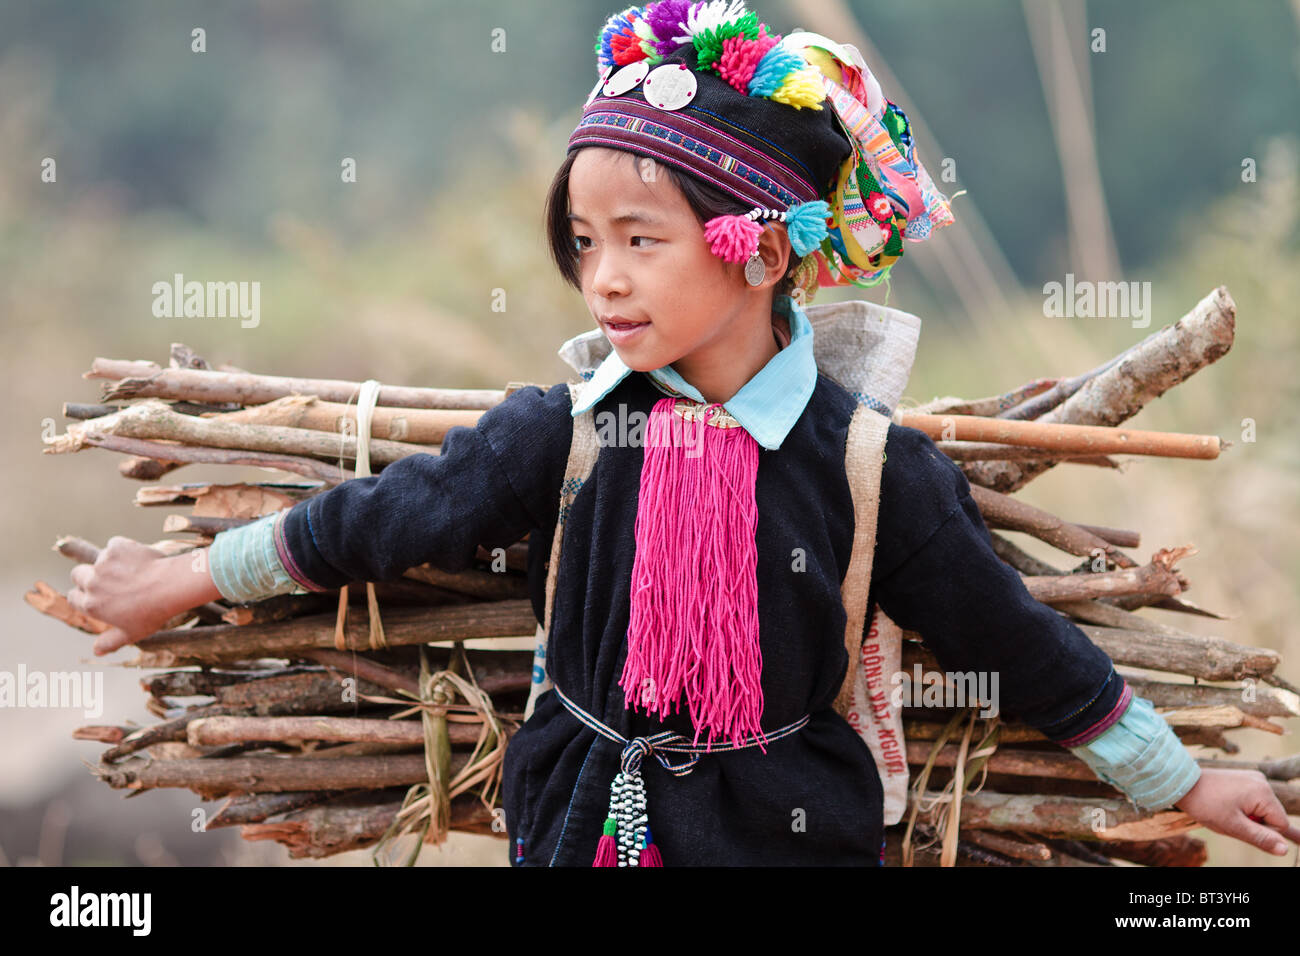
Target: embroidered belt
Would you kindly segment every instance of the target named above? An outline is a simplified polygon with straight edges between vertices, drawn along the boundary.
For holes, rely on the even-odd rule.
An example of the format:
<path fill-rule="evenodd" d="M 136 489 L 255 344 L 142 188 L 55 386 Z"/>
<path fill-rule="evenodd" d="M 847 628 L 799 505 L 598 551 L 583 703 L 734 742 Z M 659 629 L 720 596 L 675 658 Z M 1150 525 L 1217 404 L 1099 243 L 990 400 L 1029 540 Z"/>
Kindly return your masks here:
<path fill-rule="evenodd" d="M 686 737 L 671 731 L 628 739 L 576 704 L 556 684 L 553 689 L 563 704 L 579 721 L 607 738 L 623 745 L 620 770 L 611 785 L 610 809 L 592 866 L 663 866 L 657 845 L 653 843 L 648 820 L 644 783 L 640 773 L 642 759 L 649 753 L 666 769 L 675 776 L 684 776 L 692 771 L 701 754 L 735 750 L 753 746 L 760 746 L 798 731 L 811 719 L 809 713 L 776 730 L 759 735 L 751 735 L 739 744 L 729 742 L 694 744 Z M 665 753 L 687 754 L 687 759 L 677 762 L 670 761 Z"/>

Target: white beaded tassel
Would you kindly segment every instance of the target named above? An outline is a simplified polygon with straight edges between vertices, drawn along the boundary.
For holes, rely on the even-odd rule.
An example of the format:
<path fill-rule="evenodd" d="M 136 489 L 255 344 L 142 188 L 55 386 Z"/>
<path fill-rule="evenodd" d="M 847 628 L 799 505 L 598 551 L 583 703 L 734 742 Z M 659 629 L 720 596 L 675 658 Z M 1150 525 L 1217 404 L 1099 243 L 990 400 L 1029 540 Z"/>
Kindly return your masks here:
<path fill-rule="evenodd" d="M 611 787 L 611 797 L 609 815 L 615 817 L 617 824 L 617 837 L 618 866 L 638 866 L 648 820 L 644 783 L 639 772 L 627 773 L 620 771 L 615 777 Z"/>

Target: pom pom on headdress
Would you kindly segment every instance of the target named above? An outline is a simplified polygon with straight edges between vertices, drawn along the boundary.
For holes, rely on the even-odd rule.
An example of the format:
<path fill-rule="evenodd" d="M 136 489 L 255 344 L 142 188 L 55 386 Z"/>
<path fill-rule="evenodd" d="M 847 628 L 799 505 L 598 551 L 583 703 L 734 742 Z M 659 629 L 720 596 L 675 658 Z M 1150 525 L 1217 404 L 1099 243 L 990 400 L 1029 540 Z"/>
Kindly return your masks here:
<path fill-rule="evenodd" d="M 609 17 L 600 33 L 595 46 L 600 71 L 612 66 L 617 68 L 648 57 L 644 40 L 637 32 L 636 25 L 642 16 L 642 8 L 633 6 Z"/>
<path fill-rule="evenodd" d="M 778 37 L 769 36 L 766 32 L 766 25 L 760 25 L 758 38 L 751 38 L 743 36 L 730 37 L 724 41 L 721 55 L 713 66 L 714 71 L 740 93 L 746 95 L 750 92 L 749 85 L 761 60 L 779 41 Z"/>
<path fill-rule="evenodd" d="M 683 45 L 693 45 L 697 69 L 712 71 L 743 94 L 766 98 L 800 109 L 820 110 L 825 94 L 820 71 L 798 50 L 781 47 L 779 34 L 772 34 L 754 11 L 746 10 L 744 0 L 710 0 L 692 3 L 685 0 L 663 0 L 643 6 L 633 6 L 609 17 L 600 32 L 595 45 L 599 72 L 643 60 L 654 66 Z"/>
<path fill-rule="evenodd" d="M 829 205 L 823 200 L 817 200 L 792 207 L 787 213 L 786 226 L 793 252 L 801 258 L 816 250 L 828 235 L 826 220 L 830 214 Z"/>
<path fill-rule="evenodd" d="M 712 253 L 727 262 L 744 262 L 756 251 L 763 227 L 748 215 L 722 215 L 709 220 L 705 227 L 704 237 L 710 244 Z"/>
<path fill-rule="evenodd" d="M 756 208 L 745 214 L 716 216 L 705 224 L 705 239 L 709 242 L 712 253 L 727 262 L 743 262 L 756 253 L 763 227 L 757 220 L 765 218 L 773 218 L 785 223 L 792 249 L 797 257 L 801 258 L 818 248 L 828 235 L 826 220 L 830 213 L 828 204 L 821 199 L 793 206 L 785 211 L 761 208 Z"/>

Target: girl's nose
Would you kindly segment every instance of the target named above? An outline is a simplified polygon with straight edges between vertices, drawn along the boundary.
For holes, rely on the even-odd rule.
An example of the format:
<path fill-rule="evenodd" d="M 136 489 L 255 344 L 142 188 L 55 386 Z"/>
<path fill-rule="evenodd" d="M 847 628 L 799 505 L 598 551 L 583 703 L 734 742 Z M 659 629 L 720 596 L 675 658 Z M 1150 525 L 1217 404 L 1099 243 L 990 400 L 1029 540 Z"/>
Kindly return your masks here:
<path fill-rule="evenodd" d="M 626 271 L 617 255 L 601 254 L 595 265 L 592 280 L 592 291 L 597 294 L 606 297 L 613 294 L 625 295 L 629 290 L 629 286 Z"/>

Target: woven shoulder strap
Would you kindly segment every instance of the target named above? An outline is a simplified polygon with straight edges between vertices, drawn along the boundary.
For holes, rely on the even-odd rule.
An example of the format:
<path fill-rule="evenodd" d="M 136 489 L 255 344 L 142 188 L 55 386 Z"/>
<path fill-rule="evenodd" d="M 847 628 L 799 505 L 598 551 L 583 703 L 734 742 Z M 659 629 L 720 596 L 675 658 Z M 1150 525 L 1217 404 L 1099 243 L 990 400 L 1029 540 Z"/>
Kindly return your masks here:
<path fill-rule="evenodd" d="M 847 614 L 845 644 L 848 655 L 848 669 L 833 706 L 842 716 L 846 716 L 851 703 L 853 681 L 863 638 L 872 565 L 874 555 L 880 486 L 885 444 L 890 419 L 864 404 L 859 404 L 850 420 L 845 451 L 845 467 L 852 494 L 855 523 L 850 562 L 842 587 L 842 598 Z"/>
<path fill-rule="evenodd" d="M 558 514 L 547 568 L 544 619 L 537 629 L 533 671 L 529 696 L 524 712 L 525 720 L 532 714 L 537 698 L 553 686 L 546 662 L 564 527 L 573 501 L 593 468 L 599 449 L 598 438 L 594 423 L 594 409 L 589 409 L 574 418 L 571 446 L 561 490 Z M 569 391 L 572 405 L 577 405 L 584 384 L 569 382 Z"/>

